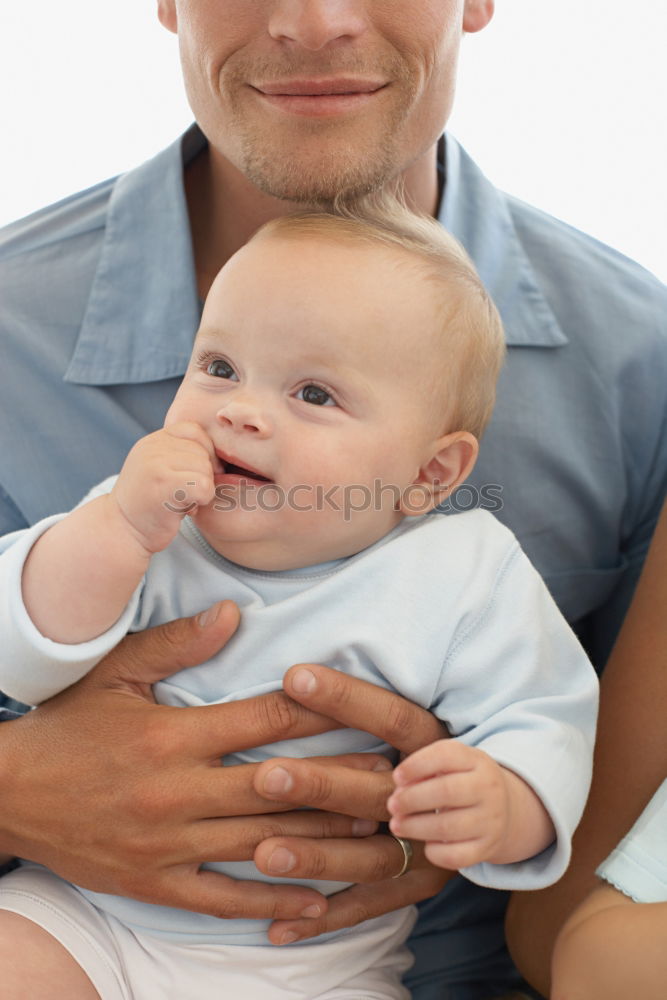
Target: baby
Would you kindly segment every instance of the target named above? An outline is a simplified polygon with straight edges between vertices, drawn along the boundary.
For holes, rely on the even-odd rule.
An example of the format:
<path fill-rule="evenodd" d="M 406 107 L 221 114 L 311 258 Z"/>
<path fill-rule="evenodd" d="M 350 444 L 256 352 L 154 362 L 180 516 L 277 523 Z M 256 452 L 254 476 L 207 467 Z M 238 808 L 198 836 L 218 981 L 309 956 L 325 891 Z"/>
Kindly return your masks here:
<path fill-rule="evenodd" d="M 39 703 L 79 679 L 128 632 L 199 611 L 226 596 L 241 608 L 241 627 L 218 657 L 154 686 L 158 702 L 184 707 L 240 698 L 279 688 L 284 671 L 294 662 L 317 661 L 389 688 L 434 711 L 454 737 L 432 744 L 400 763 L 389 807 L 393 834 L 425 841 L 429 859 L 491 887 L 535 889 L 557 880 L 568 864 L 570 840 L 589 788 L 598 683 L 585 655 L 511 533 L 483 510 L 448 516 L 434 509 L 470 474 L 492 405 L 504 346 L 500 320 L 465 253 L 436 223 L 387 206 L 365 215 L 300 215 L 271 222 L 225 265 L 210 289 L 189 367 L 161 429 L 136 443 L 117 478 L 100 485 L 72 514 L 48 519 L 27 532 L 0 560 L 1 585 L 9 597 L 0 619 L 3 648 L 0 688 L 24 702 Z M 326 938 L 278 949 L 267 946 L 266 921 L 226 920 L 77 889 L 39 866 L 26 864 L 1 882 L 0 907 L 26 917 L 16 949 L 36 923 L 61 942 L 104 1000 L 242 996 L 246 998 L 345 1000 L 406 998 L 401 976 L 411 962 L 404 944 L 415 918 L 411 907 Z M 363 732 L 342 730 L 246 752 L 222 763 L 230 765 L 269 757 L 391 751 Z M 239 878 L 266 878 L 249 862 L 213 862 L 205 867 Z M 311 882 L 325 895 L 345 884 Z"/>

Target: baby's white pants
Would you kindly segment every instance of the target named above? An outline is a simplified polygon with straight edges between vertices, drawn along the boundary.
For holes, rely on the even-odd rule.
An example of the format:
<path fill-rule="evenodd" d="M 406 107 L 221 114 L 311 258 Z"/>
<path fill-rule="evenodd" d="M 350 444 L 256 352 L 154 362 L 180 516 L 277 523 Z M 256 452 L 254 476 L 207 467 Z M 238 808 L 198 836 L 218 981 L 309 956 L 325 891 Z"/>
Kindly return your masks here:
<path fill-rule="evenodd" d="M 365 923 L 330 941 L 277 947 L 175 942 L 128 928 L 90 903 L 80 892 L 54 874 L 38 866 L 26 865 L 0 880 L 0 909 L 10 910 L 35 922 L 59 941 L 86 973 L 103 1000 L 296 1000 L 409 1000 L 409 994 L 400 979 L 413 962 L 405 943 L 416 918 L 413 907 Z M 26 968 L 26 985 L 29 990 L 30 970 Z"/>

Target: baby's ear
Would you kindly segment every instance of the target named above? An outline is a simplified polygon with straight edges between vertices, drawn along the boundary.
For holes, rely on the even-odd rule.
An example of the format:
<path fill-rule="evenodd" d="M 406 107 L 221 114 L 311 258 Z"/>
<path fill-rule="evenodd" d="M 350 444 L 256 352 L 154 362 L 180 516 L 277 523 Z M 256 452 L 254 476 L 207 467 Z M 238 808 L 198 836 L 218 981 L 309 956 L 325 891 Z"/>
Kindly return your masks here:
<path fill-rule="evenodd" d="M 440 503 L 459 485 L 465 481 L 475 464 L 479 449 L 478 438 L 466 431 L 456 431 L 441 437 L 434 443 L 430 458 L 421 466 L 417 477 L 410 488 L 403 493 L 399 504 L 400 512 L 407 516 L 413 516 L 426 513 Z"/>

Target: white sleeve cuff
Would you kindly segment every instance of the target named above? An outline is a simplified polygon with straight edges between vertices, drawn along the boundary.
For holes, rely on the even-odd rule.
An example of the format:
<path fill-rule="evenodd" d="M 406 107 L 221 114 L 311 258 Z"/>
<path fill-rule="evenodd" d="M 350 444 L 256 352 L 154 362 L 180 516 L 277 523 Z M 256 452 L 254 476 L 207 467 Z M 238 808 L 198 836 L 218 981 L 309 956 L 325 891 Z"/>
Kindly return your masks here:
<path fill-rule="evenodd" d="M 597 869 L 597 875 L 637 902 L 648 903 L 667 903 L 667 780 L 666 778 L 631 830 L 612 853 Z"/>

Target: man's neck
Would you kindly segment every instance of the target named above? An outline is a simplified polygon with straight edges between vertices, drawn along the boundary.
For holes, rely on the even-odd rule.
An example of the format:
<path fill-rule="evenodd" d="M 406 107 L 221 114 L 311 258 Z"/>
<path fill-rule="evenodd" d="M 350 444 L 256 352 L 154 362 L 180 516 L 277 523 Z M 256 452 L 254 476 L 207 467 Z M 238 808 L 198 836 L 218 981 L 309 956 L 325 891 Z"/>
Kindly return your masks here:
<path fill-rule="evenodd" d="M 261 191 L 228 161 L 209 146 L 185 167 L 185 186 L 191 228 L 199 294 L 204 299 L 217 273 L 230 257 L 247 242 L 257 229 L 270 220 L 297 210 L 303 206 L 275 198 Z M 435 145 L 405 170 L 402 176 L 404 197 L 410 207 L 419 212 L 435 215 L 438 205 L 438 186 Z"/>

